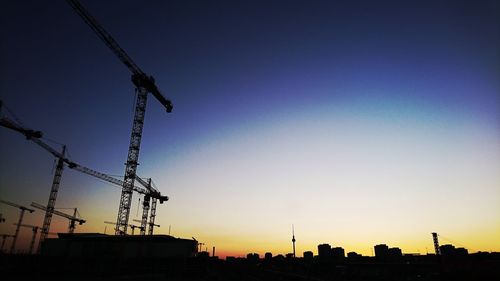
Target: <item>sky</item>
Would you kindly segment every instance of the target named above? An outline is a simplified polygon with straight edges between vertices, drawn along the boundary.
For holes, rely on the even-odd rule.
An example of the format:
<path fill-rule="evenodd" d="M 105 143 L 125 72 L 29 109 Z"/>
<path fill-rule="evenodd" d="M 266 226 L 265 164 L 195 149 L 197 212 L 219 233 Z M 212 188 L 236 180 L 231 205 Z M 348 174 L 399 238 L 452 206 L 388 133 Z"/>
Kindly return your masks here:
<path fill-rule="evenodd" d="M 171 199 L 157 208 L 157 233 L 201 241 L 209 251 L 216 246 L 218 256 L 243 256 L 250 252 L 284 254 L 292 252 L 291 229 L 294 224 L 298 257 L 309 250 L 317 254 L 317 244 L 325 243 L 370 256 L 374 245 L 383 243 L 407 253 L 433 252 L 431 232 L 437 232 L 442 242 L 475 251 L 500 251 L 500 8 L 497 1 L 178 1 L 81 1 L 85 7 L 146 73 L 153 75 L 162 94 L 173 101 L 174 111 L 167 114 L 153 96 L 149 95 L 137 175 L 152 178 L 159 191 Z M 130 72 L 100 40 L 65 1 L 8 1 L 0 11 L 0 98 L 5 104 L 1 115 L 19 119 L 27 127 L 44 132 L 45 141 L 56 148 L 67 145 L 70 159 L 80 164 L 122 179 L 128 148 L 134 109 L 134 87 L 130 80 Z M 51 155 L 16 132 L 0 128 L 0 198 L 26 206 L 32 202 L 47 203 L 56 161 Z M 67 168 L 63 172 L 56 208 L 77 208 L 87 223 L 76 228 L 76 232 L 114 232 L 104 221 L 116 221 L 121 188 Z M 7 222 L 0 224 L 0 234 L 13 234 L 19 210 L 0 204 L 0 212 Z M 17 244 L 20 251 L 27 249 L 32 230 L 23 227 Z M 68 221 L 54 216 L 50 232 L 65 232 Z M 42 211 L 25 215 L 25 224 L 42 225 Z M 140 219 L 139 196 L 134 193 L 130 219 Z"/>

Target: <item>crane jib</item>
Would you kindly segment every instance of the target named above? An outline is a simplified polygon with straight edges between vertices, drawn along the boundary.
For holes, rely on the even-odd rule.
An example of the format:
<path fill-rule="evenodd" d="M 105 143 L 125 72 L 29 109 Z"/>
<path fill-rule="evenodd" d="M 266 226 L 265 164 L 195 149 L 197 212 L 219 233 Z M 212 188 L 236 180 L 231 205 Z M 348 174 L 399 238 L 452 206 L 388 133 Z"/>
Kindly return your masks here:
<path fill-rule="evenodd" d="M 172 112 L 173 107 L 172 102 L 164 97 L 156 86 L 152 77 L 146 75 L 118 43 L 90 14 L 80 2 L 76 0 L 65 0 L 84 21 L 117 57 L 132 73 L 132 82 L 138 87 L 142 87 L 154 95 L 157 100 L 165 107 L 168 113 Z"/>

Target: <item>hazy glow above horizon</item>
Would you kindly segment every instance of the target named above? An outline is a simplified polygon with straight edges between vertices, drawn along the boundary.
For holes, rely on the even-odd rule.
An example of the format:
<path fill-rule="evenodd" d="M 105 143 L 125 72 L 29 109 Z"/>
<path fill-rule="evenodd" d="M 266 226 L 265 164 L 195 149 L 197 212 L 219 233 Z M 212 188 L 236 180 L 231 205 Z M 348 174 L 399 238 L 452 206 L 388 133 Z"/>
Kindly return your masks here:
<path fill-rule="evenodd" d="M 301 250 L 315 250 L 317 244 L 327 242 L 366 254 L 374 244 L 386 242 L 409 252 L 424 252 L 426 247 L 431 249 L 430 231 L 458 233 L 466 236 L 471 249 L 483 247 L 480 240 L 496 239 L 500 225 L 486 225 L 497 220 L 500 209 L 498 202 L 499 164 L 498 134 L 466 123 L 455 123 L 450 116 L 437 116 L 430 122 L 414 115 L 394 118 L 368 112 L 358 113 L 321 106 L 317 109 L 284 118 L 278 117 L 263 126 L 246 128 L 230 135 L 220 135 L 203 141 L 204 147 L 192 147 L 167 170 L 163 170 L 160 160 L 153 174 L 162 175 L 158 179 L 172 187 L 172 200 L 163 216 L 172 217 L 171 223 L 183 233 L 200 233 L 200 239 L 242 250 L 254 247 L 262 253 L 267 248 L 282 252 L 289 251 L 290 224 L 295 223 L 302 244 Z M 477 242 L 473 229 L 490 228 Z M 238 242 L 231 241 L 230 237 L 247 237 Z M 456 221 L 459 217 L 461 221 L 457 229 Z"/>

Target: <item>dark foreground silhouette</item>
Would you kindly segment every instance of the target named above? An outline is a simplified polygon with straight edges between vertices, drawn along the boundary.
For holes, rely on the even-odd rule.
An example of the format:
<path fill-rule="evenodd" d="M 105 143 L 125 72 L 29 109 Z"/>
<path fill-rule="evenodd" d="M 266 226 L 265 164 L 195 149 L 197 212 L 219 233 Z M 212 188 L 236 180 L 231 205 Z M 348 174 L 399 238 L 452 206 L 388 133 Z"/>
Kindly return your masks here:
<path fill-rule="evenodd" d="M 289 255 L 287 257 L 280 255 L 273 257 L 269 255 L 262 259 L 252 253 L 245 258 L 235 258 L 229 257 L 225 260 L 209 257 L 208 254 L 192 258 L 131 258 L 127 259 L 111 258 L 87 258 L 49 257 L 37 255 L 14 255 L 0 254 L 0 275 L 3 280 L 245 280 L 253 281 L 260 280 L 289 280 L 293 281 L 312 280 L 316 281 L 329 280 L 375 281 L 382 280 L 500 280 L 500 253 L 479 253 L 450 257 L 432 255 L 412 256 L 403 256 L 397 259 L 386 259 L 359 256 L 343 258 L 323 258 L 319 257 L 295 258 Z"/>

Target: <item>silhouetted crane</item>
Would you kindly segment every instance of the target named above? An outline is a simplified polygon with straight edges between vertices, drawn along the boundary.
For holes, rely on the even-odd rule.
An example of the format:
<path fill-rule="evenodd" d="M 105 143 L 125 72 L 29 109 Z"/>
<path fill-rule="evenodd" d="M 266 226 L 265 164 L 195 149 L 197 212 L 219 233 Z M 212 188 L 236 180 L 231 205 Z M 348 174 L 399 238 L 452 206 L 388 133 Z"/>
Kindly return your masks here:
<path fill-rule="evenodd" d="M 0 234 L 0 237 L 2 237 L 2 241 L 0 249 L 0 252 L 3 252 L 4 246 L 5 246 L 6 238 L 12 237 L 13 239 L 14 235 L 4 234 Z"/>
<path fill-rule="evenodd" d="M 38 226 L 35 226 L 23 224 L 15 224 L 14 222 L 14 225 L 17 225 L 19 227 L 28 227 L 32 228 L 32 233 L 33 231 L 31 242 L 30 241 L 29 253 L 31 254 L 33 253 L 34 245 L 36 238 L 37 233 L 39 228 Z"/>
<path fill-rule="evenodd" d="M 165 197 L 152 196 L 149 194 L 159 194 L 159 191 L 154 187 L 154 183 L 152 181 L 150 177 L 147 182 L 140 178 L 141 177 L 136 176 L 136 178 L 140 184 L 147 188 L 151 192 L 148 194 L 144 194 L 143 207 L 143 211 L 141 219 L 141 235 L 145 235 L 146 229 L 146 225 L 149 225 L 148 231 L 148 235 L 153 235 L 153 231 L 154 227 L 159 225 L 155 224 L 156 211 L 157 201 L 160 200 L 160 204 L 162 204 L 164 200 L 168 200 L 168 197 L 164 196 Z M 148 224 L 147 220 L 149 208 L 151 211 Z M 150 200 L 151 202 L 151 209 L 150 206 Z"/>
<path fill-rule="evenodd" d="M 80 217 L 80 215 L 77 208 L 56 208 L 60 210 L 61 209 L 68 209 L 73 210 L 73 217 Z M 74 225 L 72 225 L 73 220 L 72 222 L 70 219 L 69 228 L 69 229 L 73 228 L 74 230 Z M 71 231 L 70 233 L 72 233 Z"/>
<path fill-rule="evenodd" d="M 39 131 L 35 131 L 30 129 L 25 128 L 21 125 L 11 120 L 6 117 L 2 117 L 0 120 L 0 125 L 18 132 L 24 135 L 26 139 L 30 140 L 34 142 L 48 151 L 58 158 L 56 167 L 50 192 L 45 214 L 41 233 L 39 245 L 39 250 L 41 244 L 48 234 L 51 222 L 53 212 L 58 192 L 60 182 L 64 166 L 64 159 L 66 150 L 66 146 L 63 146 L 61 154 L 57 151 L 40 140 L 43 134 Z M 0 100 L 0 105 L 4 105 L 3 104 Z"/>
<path fill-rule="evenodd" d="M 80 226 L 81 225 L 86 222 L 84 219 L 78 218 L 56 210 L 52 208 L 51 214 L 57 215 L 65 218 L 69 220 L 70 222 L 69 221 L 68 233 L 74 233 L 74 230 L 76 226 L 74 222 L 78 222 Z M 42 243 L 48 235 L 49 233 L 47 230 L 44 234 L 44 228 L 42 228 L 42 232 L 40 238 L 39 244 L 37 252 L 40 252 L 41 247 Z M 33 202 L 30 205 L 38 209 L 46 211 L 47 214 L 48 210 L 45 206 L 44 206 L 40 204 Z M 44 235 L 43 240 L 42 239 L 42 235 Z"/>
<path fill-rule="evenodd" d="M 80 226 L 81 225 L 86 222 L 84 219 L 79 218 L 75 216 L 69 215 L 65 213 L 56 210 L 52 210 L 53 214 L 63 217 L 69 220 L 70 222 L 68 229 L 68 233 L 74 233 L 74 232 L 75 226 L 76 228 L 75 222 L 78 222 Z M 33 202 L 32 201 L 31 206 L 36 208 L 42 210 L 46 211 L 47 209 L 46 207 L 40 204 Z"/>
<path fill-rule="evenodd" d="M 17 224 L 15 223 L 13 224 L 19 226 L 23 227 L 27 227 L 32 229 L 32 238 L 30 243 L 29 252 L 31 254 L 33 254 L 33 251 L 36 238 L 38 231 L 41 227 L 32 225 L 22 224 Z M 47 234 L 52 235 L 57 235 L 57 233 L 54 233 L 50 232 Z"/>
<path fill-rule="evenodd" d="M 54 208 L 58 192 L 59 185 L 62 175 L 63 167 L 65 162 L 70 168 L 95 177 L 122 187 L 125 183 L 124 182 L 108 175 L 80 165 L 72 161 L 65 157 L 66 146 L 63 146 L 62 154 L 41 140 L 39 138 L 43 135 L 40 131 L 36 131 L 26 128 L 20 124 L 13 121 L 6 117 L 0 117 L 0 125 L 18 132 L 24 135 L 28 139 L 40 146 L 46 150 L 59 160 L 55 172 L 47 206 L 44 221 L 42 228 L 39 245 L 39 250 L 41 244 L 46 237 L 49 231 L 52 215 L 52 211 Z M 146 182 L 136 175 L 139 183 L 145 187 L 145 189 L 137 186 L 133 186 L 132 190 L 152 198 L 152 204 L 150 220 L 154 223 L 156 208 L 156 201 L 159 200 L 161 204 L 169 199 L 168 196 L 162 196 L 158 190 L 152 186 L 152 182 L 150 179 Z M 147 209 L 146 211 L 146 218 L 147 216 Z M 1 100 L 0 105 L 2 105 Z"/>
<path fill-rule="evenodd" d="M 131 79 L 136 88 L 137 97 L 135 107 L 135 112 L 125 170 L 124 180 L 117 219 L 117 227 L 115 231 L 115 235 L 122 235 L 126 234 L 132 200 L 132 191 L 136 177 L 136 172 L 138 163 L 140 146 L 145 116 L 147 98 L 148 93 L 152 93 L 155 98 L 165 107 L 167 112 L 171 112 L 173 107 L 172 102 L 163 96 L 156 85 L 153 77 L 148 75 L 140 69 L 127 53 L 125 52 L 113 38 L 90 14 L 77 0 L 67 0 L 67 2 L 89 26 L 106 45 L 132 73 Z"/>
<path fill-rule="evenodd" d="M 435 251 L 435 254 L 438 255 L 440 255 L 440 251 L 438 238 L 438 234 L 435 232 L 432 233 L 432 234 Z"/>
<path fill-rule="evenodd" d="M 152 228 L 155 227 L 160 227 L 160 225 L 153 223 L 150 222 L 149 224 L 148 222 L 149 228 L 151 231 L 152 232 L 147 234 L 152 236 L 153 232 Z M 145 235 L 145 231 L 141 228 L 141 235 Z M 142 222 L 141 220 L 133 219 L 133 221 L 138 222 Z"/>
<path fill-rule="evenodd" d="M 20 214 L 19 218 L 18 223 L 19 224 L 16 228 L 15 232 L 11 246 L 10 251 L 11 255 L 13 252 L 14 254 L 15 246 L 19 232 L 20 227 L 19 225 L 23 223 L 22 222 L 24 215 L 25 211 L 30 211 L 28 212 L 33 213 L 35 210 L 19 205 L 18 204 L 3 200 L 0 199 L 0 203 L 1 203 L 15 207 L 20 209 Z"/>
<path fill-rule="evenodd" d="M 128 226 L 130 226 L 132 231 L 131 230 L 131 235 L 134 235 L 135 228 L 139 228 L 141 231 L 141 233 L 144 229 L 139 226 L 131 224 Z"/>
<path fill-rule="evenodd" d="M 141 230 L 141 234 L 143 230 L 141 227 L 141 226 L 130 224 L 129 225 L 131 229 L 131 235 L 134 235 L 135 229 L 135 228 L 139 228 Z M 108 224 L 115 225 L 116 228 L 116 223 L 115 222 L 105 221 L 103 222 L 106 224 Z M 142 233 L 141 235 L 143 235 Z"/>

